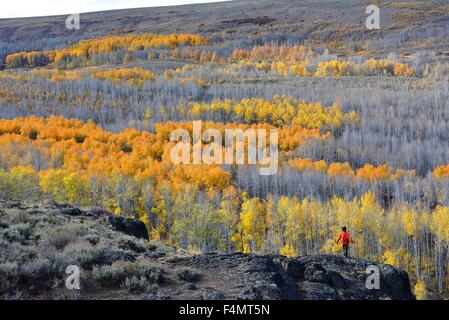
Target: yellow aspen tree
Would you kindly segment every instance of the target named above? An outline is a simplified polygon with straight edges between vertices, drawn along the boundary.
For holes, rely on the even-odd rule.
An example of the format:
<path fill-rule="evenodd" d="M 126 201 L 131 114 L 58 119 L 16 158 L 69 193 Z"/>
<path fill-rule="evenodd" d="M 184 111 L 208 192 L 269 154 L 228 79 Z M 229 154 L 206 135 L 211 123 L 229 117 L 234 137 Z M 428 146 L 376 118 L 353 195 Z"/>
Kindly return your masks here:
<path fill-rule="evenodd" d="M 266 224 L 265 209 L 259 198 L 247 198 L 244 194 L 240 216 L 239 229 L 241 230 L 243 249 L 242 247 L 244 253 L 257 252 L 263 252 L 263 241 L 265 236 Z"/>

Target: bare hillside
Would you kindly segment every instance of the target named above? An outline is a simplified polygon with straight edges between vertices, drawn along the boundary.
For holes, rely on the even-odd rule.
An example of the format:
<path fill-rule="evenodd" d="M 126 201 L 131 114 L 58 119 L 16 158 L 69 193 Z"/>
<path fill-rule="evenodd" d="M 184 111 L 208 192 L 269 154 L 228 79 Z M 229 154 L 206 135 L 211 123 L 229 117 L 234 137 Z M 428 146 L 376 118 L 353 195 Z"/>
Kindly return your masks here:
<path fill-rule="evenodd" d="M 347 0 L 343 1 L 325 0 L 313 0 L 309 1 L 297 0 L 243 0 L 235 1 L 167 7 L 142 8 L 86 13 L 81 15 L 81 29 L 72 31 L 65 28 L 65 20 L 69 14 L 62 16 L 10 19 L 0 19 L 0 41 L 9 42 L 15 42 L 35 40 L 46 38 L 71 37 L 90 37 L 116 33 L 143 32 L 171 33 L 176 32 L 206 33 L 224 32 L 233 32 L 237 28 L 244 27 L 251 30 L 252 26 L 268 25 L 273 26 L 286 24 L 308 29 L 311 36 L 318 34 L 325 36 L 336 36 L 335 29 L 331 27 L 334 23 L 356 35 L 361 32 L 365 34 L 364 22 L 367 17 L 365 10 L 370 1 Z M 390 0 L 381 2 L 383 32 L 392 32 L 399 28 L 405 29 L 410 28 L 433 27 L 449 22 L 448 9 L 444 1 L 435 0 L 427 1 L 425 5 L 419 5 L 401 6 Z"/>

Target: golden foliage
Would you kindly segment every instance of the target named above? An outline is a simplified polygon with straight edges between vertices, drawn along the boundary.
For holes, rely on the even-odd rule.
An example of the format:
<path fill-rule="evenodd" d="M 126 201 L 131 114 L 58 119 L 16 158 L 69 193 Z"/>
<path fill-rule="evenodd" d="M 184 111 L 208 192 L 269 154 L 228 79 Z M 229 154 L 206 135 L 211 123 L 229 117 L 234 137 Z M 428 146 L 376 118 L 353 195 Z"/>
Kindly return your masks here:
<path fill-rule="evenodd" d="M 426 287 L 424 281 L 420 280 L 418 280 L 414 286 L 413 289 L 413 291 L 415 295 L 417 300 L 426 300 L 427 298 L 427 294 Z"/>
<path fill-rule="evenodd" d="M 315 76 L 319 77 L 332 76 L 347 76 L 351 75 L 351 68 L 353 68 L 353 64 L 350 63 L 345 61 L 334 60 L 332 61 L 327 61 L 321 62 L 318 64 Z"/>
<path fill-rule="evenodd" d="M 50 63 L 58 63 L 73 58 L 80 58 L 89 59 L 98 54 L 108 53 L 125 49 L 129 51 L 141 50 L 147 48 L 165 47 L 170 49 L 174 49 L 180 46 L 202 46 L 207 44 L 206 39 L 200 35 L 190 34 L 171 34 L 167 35 L 146 33 L 134 34 L 119 36 L 109 36 L 93 39 L 83 40 L 66 48 L 51 51 L 27 52 L 22 52 L 11 54 L 6 57 L 6 63 L 8 68 L 45 66 Z"/>
<path fill-rule="evenodd" d="M 365 164 L 365 166 L 357 170 L 357 176 L 363 179 L 371 181 L 381 179 L 385 180 L 396 179 L 400 178 L 406 175 L 414 175 L 416 174 L 415 170 L 411 170 L 393 169 L 386 164 L 381 165 L 376 167 L 370 164 Z"/>
<path fill-rule="evenodd" d="M 112 133 L 105 131 L 91 122 L 85 124 L 80 121 L 61 118 L 52 117 L 48 119 L 38 118 L 17 118 L 13 120 L 0 120 L 0 145 L 3 151 L 10 150 L 14 156 L 2 157 L 2 162 L 7 164 L 10 168 L 23 164 L 32 164 L 32 155 L 29 151 L 36 150 L 42 156 L 50 159 L 50 167 L 64 169 L 60 172 L 49 172 L 53 175 L 77 173 L 87 177 L 98 174 L 107 175 L 116 173 L 132 177 L 139 181 L 151 178 L 158 182 L 167 181 L 179 183 L 189 182 L 200 188 L 215 188 L 222 189 L 231 183 L 229 175 L 216 166 L 207 166 L 200 168 L 189 166 L 184 167 L 178 166 L 174 168 L 169 159 L 168 153 L 171 145 L 160 125 L 156 127 L 156 134 L 129 129 L 119 133 Z M 171 127 L 176 128 L 177 124 L 173 123 Z"/>
<path fill-rule="evenodd" d="M 51 62 L 54 58 L 54 53 L 50 51 L 41 51 L 43 52 L 35 51 L 30 52 L 22 52 L 11 54 L 6 56 L 5 60 L 7 68 L 32 67 L 40 66 L 44 66 Z"/>
<path fill-rule="evenodd" d="M 151 72 L 147 70 L 137 67 L 132 69 L 128 68 L 123 68 L 104 70 L 97 70 L 92 73 L 93 76 L 102 80 L 108 79 L 116 83 L 121 82 L 125 82 L 131 85 L 138 87 L 142 87 L 143 83 L 151 80 L 155 80 L 155 75 Z"/>
<path fill-rule="evenodd" d="M 400 179 L 405 176 L 412 175 L 413 177 L 417 173 L 413 170 L 392 169 L 386 164 L 376 167 L 370 164 L 365 164 L 365 166 L 355 171 L 348 162 L 344 163 L 335 163 L 327 164 L 324 160 L 316 161 L 306 158 L 296 158 L 288 160 L 288 165 L 302 171 L 312 170 L 315 171 L 320 171 L 326 173 L 331 177 L 340 176 L 348 176 L 353 178 L 357 178 L 369 181 L 384 180 L 395 180 Z"/>
<path fill-rule="evenodd" d="M 440 166 L 435 169 L 432 174 L 432 176 L 436 179 L 444 178 L 449 177 L 449 165 L 444 165 L 446 166 Z"/>
<path fill-rule="evenodd" d="M 334 129 L 359 121 L 358 115 L 354 112 L 348 113 L 343 113 L 337 103 L 330 107 L 324 107 L 319 103 L 309 103 L 285 96 L 274 96 L 273 101 L 257 98 L 243 99 L 239 101 L 229 99 L 223 100 L 216 100 L 209 103 L 195 103 L 191 104 L 190 113 L 194 119 L 198 119 L 207 114 L 218 114 L 223 116 L 227 121 L 237 120 L 237 121 L 250 124 L 255 123 L 269 123 L 278 126 L 282 126 L 290 124 L 297 125 L 309 129 L 322 129 L 326 130 Z"/>

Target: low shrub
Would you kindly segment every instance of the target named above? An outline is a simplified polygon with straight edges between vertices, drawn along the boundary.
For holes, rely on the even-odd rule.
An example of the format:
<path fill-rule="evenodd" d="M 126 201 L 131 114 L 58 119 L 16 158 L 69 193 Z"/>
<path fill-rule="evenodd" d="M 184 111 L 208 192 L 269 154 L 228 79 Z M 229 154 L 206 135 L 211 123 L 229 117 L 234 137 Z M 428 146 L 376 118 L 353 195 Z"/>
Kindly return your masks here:
<path fill-rule="evenodd" d="M 146 251 L 150 251 L 153 252 L 157 250 L 159 246 L 157 244 L 150 241 L 144 243 L 144 248 L 145 246 Z"/>
<path fill-rule="evenodd" d="M 141 276 L 143 276 L 151 282 L 151 283 L 156 284 L 160 284 L 164 282 L 165 280 L 164 270 L 158 267 L 153 266 L 146 264 L 142 263 L 138 265 L 138 271 Z"/>
<path fill-rule="evenodd" d="M 200 279 L 200 273 L 197 272 L 197 271 L 187 268 L 181 268 L 176 271 L 176 273 L 179 279 L 180 279 L 187 282 L 194 282 Z"/>
<path fill-rule="evenodd" d="M 79 263 L 82 268 L 91 269 L 95 266 L 111 265 L 115 262 L 119 261 L 134 262 L 135 258 L 134 254 L 128 251 L 107 247 L 95 247 L 85 254 L 79 256 Z"/>
<path fill-rule="evenodd" d="M 29 246 L 25 246 L 20 244 L 16 242 L 10 242 L 6 240 L 0 240 L 0 263 L 5 263 L 9 262 L 16 263 L 19 265 L 21 265 L 37 257 L 36 248 Z"/>
<path fill-rule="evenodd" d="M 84 227 L 82 226 L 72 224 L 68 224 L 58 228 L 55 230 L 48 233 L 46 241 L 51 245 L 60 250 L 64 249 L 68 244 L 75 241 L 81 237 L 85 235 L 86 231 Z"/>
<path fill-rule="evenodd" d="M 26 223 L 29 221 L 29 217 L 27 213 L 27 212 L 21 210 L 16 213 L 11 213 L 10 215 L 10 219 L 13 224 L 19 224 Z"/>
<path fill-rule="evenodd" d="M 100 236 L 99 236 L 95 234 L 88 234 L 81 238 L 85 241 L 86 241 L 95 246 L 96 245 L 100 242 L 101 239 Z"/>
<path fill-rule="evenodd" d="M 104 286 L 110 287 L 113 286 L 121 286 L 127 278 L 133 276 L 135 269 L 133 264 L 129 262 L 118 261 L 110 265 L 94 267 L 92 272 L 93 280 Z"/>
<path fill-rule="evenodd" d="M 125 236 L 121 237 L 120 237 L 118 241 L 118 245 L 117 245 L 120 249 L 133 251 L 139 253 L 145 252 L 146 248 L 141 244 L 140 244 L 138 240 L 131 237 Z"/>
<path fill-rule="evenodd" d="M 154 285 L 153 283 L 149 282 L 147 278 L 143 277 L 132 276 L 132 277 L 126 279 L 125 282 L 125 286 L 130 292 L 147 293 L 152 292 L 155 290 Z"/>
<path fill-rule="evenodd" d="M 1 263 L 0 266 L 0 287 L 12 280 L 17 279 L 19 272 L 19 268 L 17 264 L 18 263 L 5 262 L 7 263 Z"/>
<path fill-rule="evenodd" d="M 48 260 L 40 259 L 35 259 L 37 260 L 30 261 L 21 266 L 19 272 L 19 277 L 22 282 L 29 283 L 33 283 L 34 285 L 39 284 L 46 286 L 50 286 L 51 282 L 52 270 L 51 265 Z"/>
<path fill-rule="evenodd" d="M 0 236 L 9 241 L 12 242 L 16 241 L 17 242 L 23 242 L 29 239 L 32 234 L 32 231 L 28 224 L 18 224 L 17 225 L 13 225 L 6 229 L 1 230 L 0 232 Z"/>

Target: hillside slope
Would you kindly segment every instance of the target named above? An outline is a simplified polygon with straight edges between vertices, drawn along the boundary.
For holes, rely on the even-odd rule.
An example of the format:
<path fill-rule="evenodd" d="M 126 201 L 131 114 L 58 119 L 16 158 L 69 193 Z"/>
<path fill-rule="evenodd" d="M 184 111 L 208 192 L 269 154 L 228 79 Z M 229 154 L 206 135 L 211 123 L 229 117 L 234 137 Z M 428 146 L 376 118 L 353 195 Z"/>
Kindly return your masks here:
<path fill-rule="evenodd" d="M 2 201 L 0 205 L 0 296 L 5 299 L 39 299 L 46 298 L 59 299 L 72 298 L 95 299 L 294 299 L 304 300 L 341 299 L 414 299 L 407 273 L 394 267 L 355 259 L 347 259 L 340 256 L 307 256 L 294 259 L 269 255 L 217 254 L 197 255 L 169 247 L 144 239 L 147 235 L 141 222 L 129 219 L 119 219 L 103 210 L 91 208 L 74 208 L 64 204 L 50 201 L 36 202 L 24 202 Z M 69 265 L 81 266 L 81 291 L 72 291 L 65 289 L 65 268 Z M 381 275 L 380 290 L 370 290 L 366 289 L 367 267 L 374 264 L 379 267 Z"/>
<path fill-rule="evenodd" d="M 81 30 L 66 30 L 65 21 L 70 12 L 63 16 L 7 19 L 0 19 L 0 41 L 15 42 L 64 37 L 93 37 L 117 33 L 138 32 L 173 33 L 185 32 L 200 33 L 233 32 L 242 27 L 246 30 L 264 25 L 285 27 L 290 25 L 308 31 L 303 36 L 310 39 L 319 35 L 327 37 L 358 36 L 370 33 L 365 27 L 365 21 L 368 16 L 365 11 L 372 1 L 345 0 L 347 1 L 319 0 L 300 1 L 296 0 L 242 0 L 234 1 L 166 7 L 141 8 L 85 13 L 81 15 Z M 402 31 L 413 30 L 424 27 L 431 28 L 444 25 L 449 18 L 445 1 L 431 0 L 422 4 L 418 2 L 407 5 L 393 1 L 383 1 L 381 5 L 382 31 L 386 34 L 402 29 Z M 336 30 L 335 25 L 343 28 L 343 32 Z"/>

